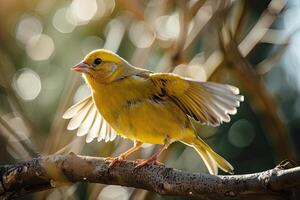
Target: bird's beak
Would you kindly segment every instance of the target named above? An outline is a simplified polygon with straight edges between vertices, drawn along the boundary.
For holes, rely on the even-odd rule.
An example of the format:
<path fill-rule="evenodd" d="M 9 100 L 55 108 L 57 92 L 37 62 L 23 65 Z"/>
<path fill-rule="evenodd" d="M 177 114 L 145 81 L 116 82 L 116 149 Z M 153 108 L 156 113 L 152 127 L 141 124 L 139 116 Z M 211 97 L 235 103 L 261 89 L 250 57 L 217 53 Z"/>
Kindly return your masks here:
<path fill-rule="evenodd" d="M 82 73 L 88 73 L 88 71 L 90 67 L 88 64 L 83 61 L 83 62 L 78 63 L 78 64 L 71 68 L 71 70 Z"/>

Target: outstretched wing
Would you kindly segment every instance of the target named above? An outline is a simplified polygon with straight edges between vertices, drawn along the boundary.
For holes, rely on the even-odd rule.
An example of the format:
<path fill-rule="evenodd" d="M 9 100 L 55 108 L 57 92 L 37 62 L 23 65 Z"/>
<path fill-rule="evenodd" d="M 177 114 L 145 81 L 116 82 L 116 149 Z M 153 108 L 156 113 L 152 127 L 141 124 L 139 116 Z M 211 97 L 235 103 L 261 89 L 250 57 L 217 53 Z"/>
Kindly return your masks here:
<path fill-rule="evenodd" d="M 94 139 L 97 138 L 98 141 L 104 140 L 105 142 L 112 141 L 116 138 L 116 133 L 100 114 L 97 109 L 93 101 L 91 96 L 90 96 L 72 106 L 64 113 L 63 118 L 66 119 L 71 119 L 67 127 L 68 130 L 73 130 L 77 129 L 77 136 L 82 136 L 86 135 L 86 142 L 89 143 Z"/>
<path fill-rule="evenodd" d="M 239 89 L 233 86 L 229 85 L 221 84 L 210 82 L 201 82 L 186 78 L 181 77 L 177 75 L 173 74 L 155 73 L 157 74 L 150 74 L 149 77 L 153 82 L 156 87 L 156 91 L 159 96 L 166 96 L 178 105 L 187 115 L 204 124 L 213 126 L 217 126 L 224 122 L 229 122 L 230 118 L 229 114 L 234 114 L 236 113 L 241 101 L 243 101 L 243 96 L 239 95 Z"/>

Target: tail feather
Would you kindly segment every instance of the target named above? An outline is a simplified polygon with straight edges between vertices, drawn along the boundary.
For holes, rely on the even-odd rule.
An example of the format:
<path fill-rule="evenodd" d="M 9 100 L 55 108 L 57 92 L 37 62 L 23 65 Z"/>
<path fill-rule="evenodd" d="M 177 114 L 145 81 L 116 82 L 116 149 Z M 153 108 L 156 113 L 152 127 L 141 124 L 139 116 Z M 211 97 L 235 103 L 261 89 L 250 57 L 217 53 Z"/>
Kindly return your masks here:
<path fill-rule="evenodd" d="M 233 174 L 233 169 L 234 169 L 231 164 L 222 157 L 212 150 L 201 138 L 197 138 L 197 140 L 193 143 L 193 147 L 199 154 L 203 160 L 208 169 L 209 173 L 214 175 L 218 174 L 218 167 L 224 171 L 228 173 Z"/>
<path fill-rule="evenodd" d="M 217 164 L 214 159 L 209 153 L 209 152 L 205 150 L 205 149 L 201 147 L 201 149 L 195 146 L 193 146 L 197 152 L 198 152 L 205 164 L 210 174 L 214 174 L 214 175 L 218 174 L 218 168 Z"/>

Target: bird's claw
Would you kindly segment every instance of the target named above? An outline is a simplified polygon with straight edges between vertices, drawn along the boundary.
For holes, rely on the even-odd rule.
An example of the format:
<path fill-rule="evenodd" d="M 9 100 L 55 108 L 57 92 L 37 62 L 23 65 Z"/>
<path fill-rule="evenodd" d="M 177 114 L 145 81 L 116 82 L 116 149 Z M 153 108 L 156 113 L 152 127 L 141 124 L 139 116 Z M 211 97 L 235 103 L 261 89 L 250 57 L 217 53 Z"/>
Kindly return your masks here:
<path fill-rule="evenodd" d="M 125 157 L 121 155 L 117 157 L 111 157 L 105 158 L 105 162 L 110 162 L 109 166 L 107 167 L 110 168 L 111 168 L 116 164 L 126 159 L 125 158 Z"/>
<path fill-rule="evenodd" d="M 149 158 L 151 159 L 139 159 L 134 161 L 136 165 L 135 168 L 140 168 L 146 165 L 153 165 L 151 164 L 156 165 L 162 165 L 164 164 L 158 161 L 156 160 L 158 159 L 153 159 Z"/>

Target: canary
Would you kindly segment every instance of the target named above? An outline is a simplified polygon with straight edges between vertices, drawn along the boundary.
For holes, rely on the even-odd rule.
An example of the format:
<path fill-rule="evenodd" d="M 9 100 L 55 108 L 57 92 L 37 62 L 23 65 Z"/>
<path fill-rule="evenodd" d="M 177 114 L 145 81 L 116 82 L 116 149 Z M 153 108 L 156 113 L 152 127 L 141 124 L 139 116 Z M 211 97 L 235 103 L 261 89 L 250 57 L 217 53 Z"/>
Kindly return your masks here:
<path fill-rule="evenodd" d="M 209 173 L 213 174 L 217 174 L 219 168 L 228 173 L 233 173 L 233 166 L 219 155 L 200 138 L 195 127 L 195 121 L 204 125 L 217 126 L 224 122 L 229 122 L 230 118 L 229 114 L 236 114 L 237 108 L 243 100 L 243 96 L 239 95 L 239 89 L 234 86 L 209 82 L 201 82 L 170 73 L 156 73 L 143 69 L 135 67 L 113 52 L 101 49 L 90 52 L 80 63 L 73 67 L 73 70 L 82 73 L 85 80 L 91 91 L 91 95 L 68 109 L 62 117 L 66 119 L 71 119 L 68 125 L 67 129 L 71 130 L 78 129 L 77 134 L 79 136 L 87 135 L 85 141 L 90 142 L 94 139 L 109 141 L 115 140 L 117 134 L 134 141 L 134 146 L 119 156 L 110 160 L 110 166 L 125 159 L 132 153 L 141 147 L 142 143 L 161 144 L 161 148 L 148 159 L 138 161 L 138 167 L 151 163 L 156 162 L 157 158 L 171 143 L 178 141 L 194 148 L 202 158 L 208 169 Z"/>

